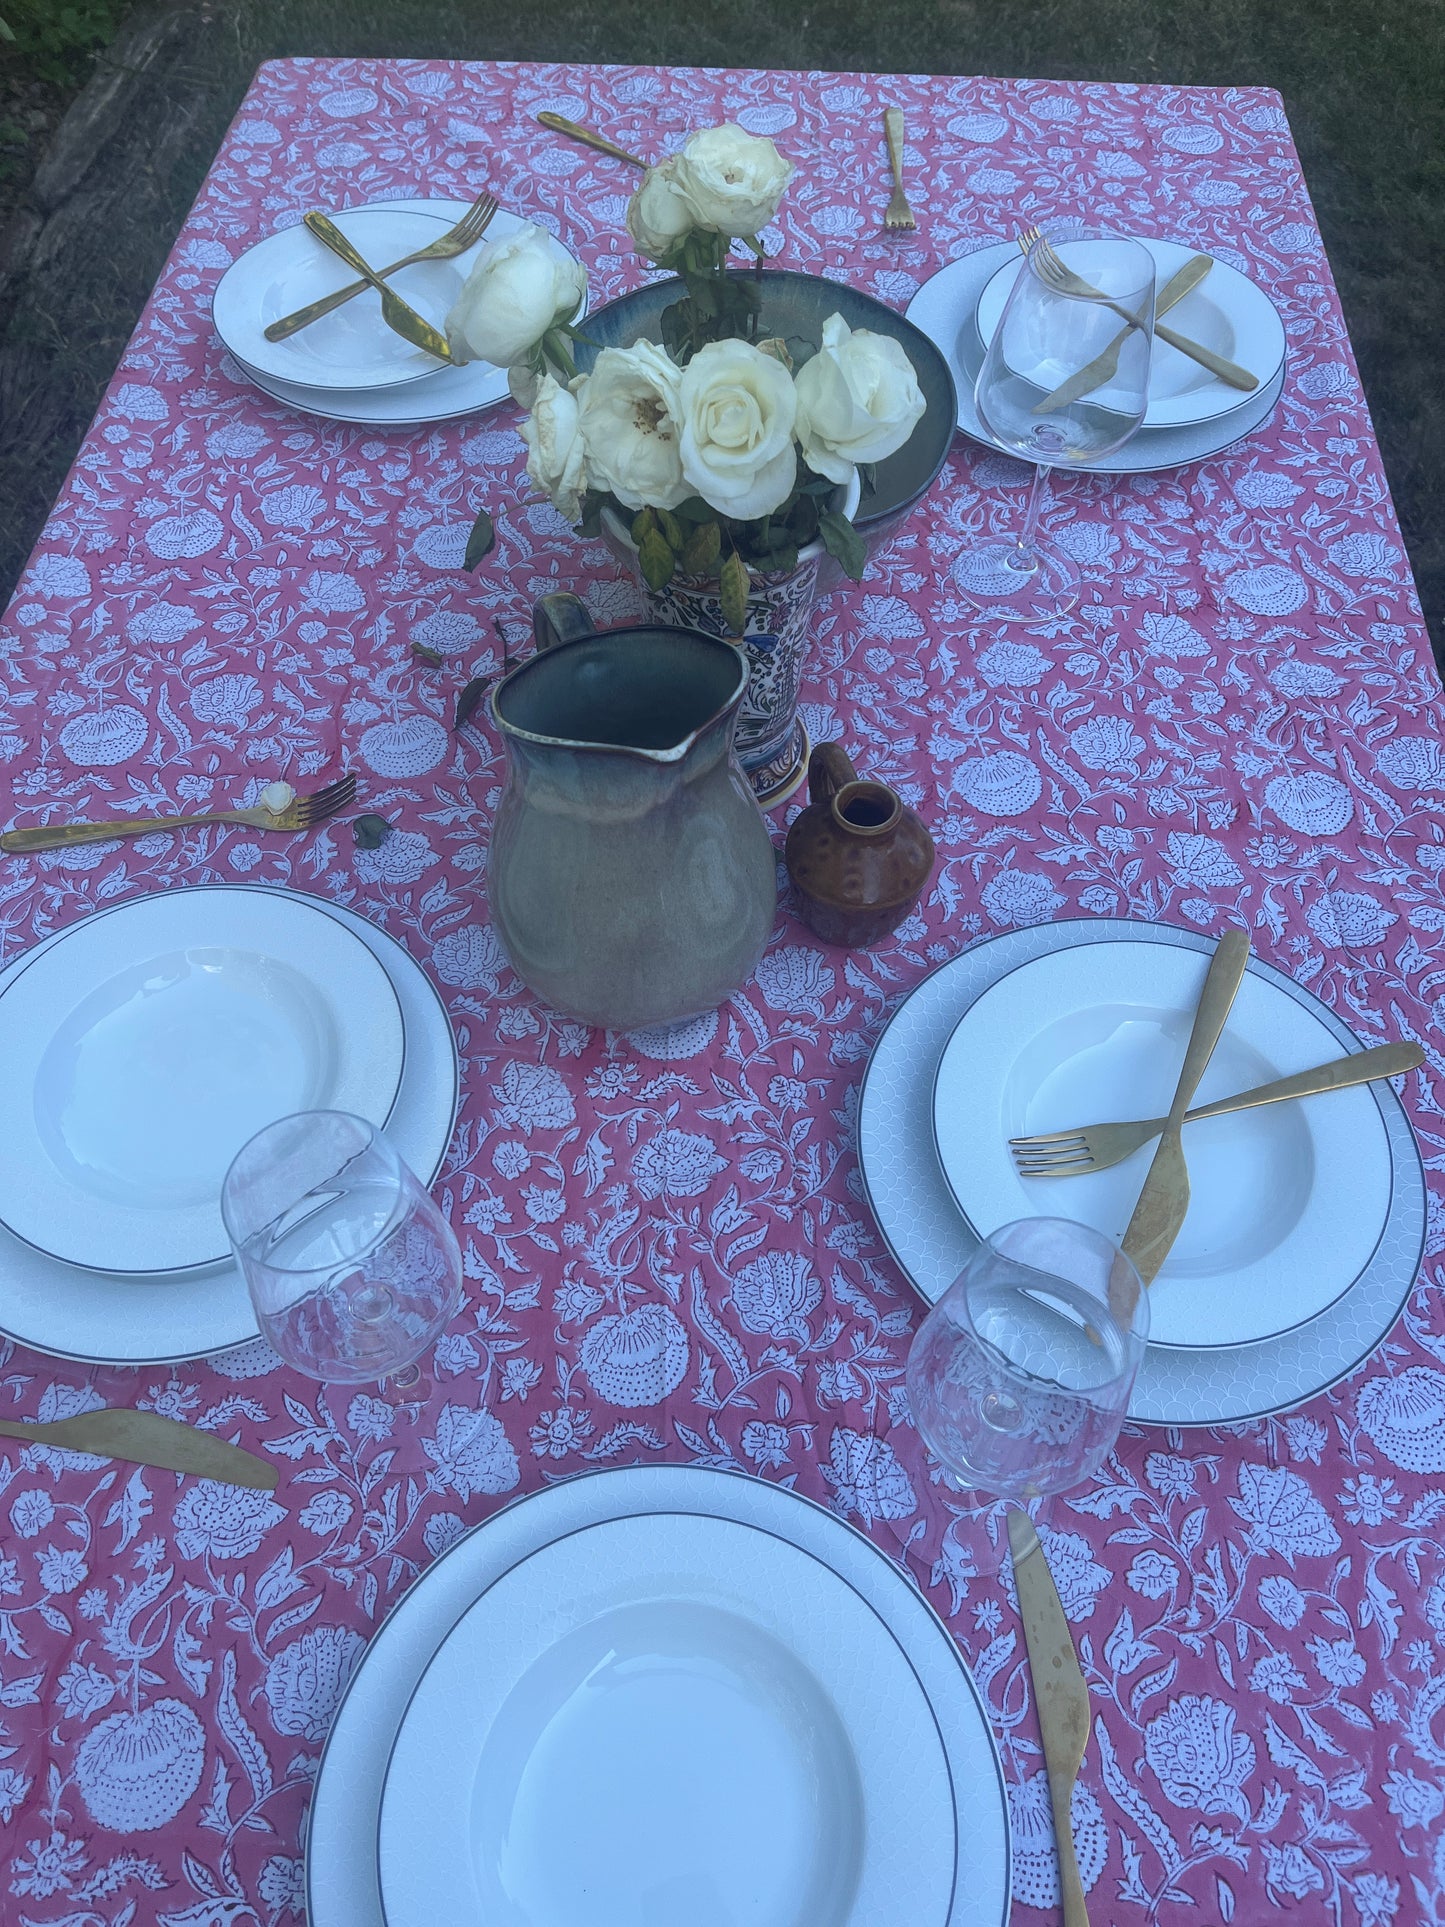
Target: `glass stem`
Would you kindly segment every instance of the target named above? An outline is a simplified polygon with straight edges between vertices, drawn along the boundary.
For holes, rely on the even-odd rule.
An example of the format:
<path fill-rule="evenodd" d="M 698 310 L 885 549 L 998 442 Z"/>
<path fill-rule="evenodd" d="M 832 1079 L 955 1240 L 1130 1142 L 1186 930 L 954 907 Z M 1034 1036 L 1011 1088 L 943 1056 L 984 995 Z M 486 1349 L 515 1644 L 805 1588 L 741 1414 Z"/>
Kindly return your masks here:
<path fill-rule="evenodd" d="M 1029 572 L 1037 570 L 1039 563 L 1036 540 L 1038 522 L 1048 493 L 1047 482 L 1048 468 L 1042 464 L 1035 468 L 1023 527 L 1017 539 L 1019 556 L 1018 567 Z"/>

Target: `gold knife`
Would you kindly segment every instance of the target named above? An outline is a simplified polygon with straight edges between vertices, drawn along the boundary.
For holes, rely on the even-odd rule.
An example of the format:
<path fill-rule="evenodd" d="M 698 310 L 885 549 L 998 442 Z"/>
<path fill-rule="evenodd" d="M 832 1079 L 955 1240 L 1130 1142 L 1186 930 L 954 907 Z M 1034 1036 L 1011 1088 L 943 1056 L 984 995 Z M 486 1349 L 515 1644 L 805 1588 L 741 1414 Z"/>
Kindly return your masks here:
<path fill-rule="evenodd" d="M 51 1422 L 0 1420 L 0 1436 L 199 1476 L 210 1480 L 270 1491 L 277 1486 L 277 1469 L 262 1459 L 203 1430 L 151 1412 L 120 1408 L 101 1408 Z"/>
<path fill-rule="evenodd" d="M 1111 380 L 1116 372 L 1122 346 L 1134 330 L 1124 327 L 1099 356 L 1068 378 L 1033 409 L 1035 414 L 1066 406 Z M 1215 263 L 1208 255 L 1196 255 L 1184 264 L 1167 282 L 1156 298 L 1155 318 L 1174 307 L 1208 275 Z"/>
<path fill-rule="evenodd" d="M 453 359 L 446 339 L 414 309 L 386 285 L 355 248 L 328 217 L 316 210 L 304 215 L 304 223 L 312 233 L 380 293 L 383 319 L 393 331 L 440 360 L 450 363 Z"/>
<path fill-rule="evenodd" d="M 650 163 L 582 125 L 548 110 L 538 112 L 536 117 L 539 123 L 551 131 L 556 132 L 643 171 L 649 169 Z"/>
<path fill-rule="evenodd" d="M 1190 1186 L 1182 1146 L 1182 1125 L 1193 1096 L 1223 1030 L 1248 961 L 1250 946 L 1246 932 L 1233 928 L 1221 938 L 1208 969 L 1181 1071 L 1159 1144 L 1122 1241 L 1122 1250 L 1131 1258 L 1146 1286 L 1154 1280 L 1183 1224 L 1189 1204 Z"/>
<path fill-rule="evenodd" d="M 1064 1927 L 1089 1927 L 1087 1905 L 1074 1846 L 1070 1799 L 1092 1727 L 1089 1696 L 1060 1597 L 1032 1520 L 1020 1509 L 1009 1510 L 1008 1525 L 1018 1603 L 1046 1763 L 1057 1846 Z"/>

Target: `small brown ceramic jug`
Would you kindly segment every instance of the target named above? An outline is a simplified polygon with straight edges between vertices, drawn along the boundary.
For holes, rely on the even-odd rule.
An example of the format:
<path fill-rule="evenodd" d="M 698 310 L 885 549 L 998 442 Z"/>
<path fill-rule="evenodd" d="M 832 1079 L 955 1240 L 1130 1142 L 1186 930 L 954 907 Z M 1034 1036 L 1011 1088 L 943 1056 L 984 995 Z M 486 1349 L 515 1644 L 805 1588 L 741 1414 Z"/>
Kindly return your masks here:
<path fill-rule="evenodd" d="M 840 744 L 828 742 L 813 749 L 808 768 L 809 804 L 789 828 L 785 848 L 785 863 L 797 895 L 799 915 L 826 942 L 850 948 L 869 945 L 894 930 L 918 900 L 934 867 L 935 849 L 928 829 L 896 792 L 881 782 L 861 780 Z"/>

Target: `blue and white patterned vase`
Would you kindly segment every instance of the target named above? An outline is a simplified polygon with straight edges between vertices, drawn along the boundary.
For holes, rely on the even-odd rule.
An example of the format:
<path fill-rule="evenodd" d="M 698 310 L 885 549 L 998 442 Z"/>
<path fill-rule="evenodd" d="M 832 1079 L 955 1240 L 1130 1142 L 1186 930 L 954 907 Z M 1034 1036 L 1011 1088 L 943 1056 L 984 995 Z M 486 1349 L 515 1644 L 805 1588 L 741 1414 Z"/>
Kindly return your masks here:
<path fill-rule="evenodd" d="M 827 552 L 819 540 L 800 550 L 796 565 L 788 571 L 752 572 L 744 640 L 749 672 L 735 736 L 736 754 L 761 806 L 767 809 L 791 797 L 805 777 L 811 746 L 806 728 L 797 711 L 814 603 L 818 593 L 820 569 Z M 601 518 L 607 544 L 637 578 L 651 621 L 731 639 L 716 582 L 675 576 L 662 590 L 652 591 L 642 580 L 637 549 L 624 522 L 610 509 Z M 858 507 L 860 485 L 856 473 L 835 504 L 850 518 Z"/>

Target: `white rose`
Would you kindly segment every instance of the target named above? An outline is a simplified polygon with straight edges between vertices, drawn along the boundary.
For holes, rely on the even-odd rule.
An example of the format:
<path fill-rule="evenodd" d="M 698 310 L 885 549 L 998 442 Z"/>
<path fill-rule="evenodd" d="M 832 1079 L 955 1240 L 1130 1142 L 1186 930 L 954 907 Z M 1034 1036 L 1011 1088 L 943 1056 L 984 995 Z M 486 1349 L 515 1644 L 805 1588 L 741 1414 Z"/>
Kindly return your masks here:
<path fill-rule="evenodd" d="M 756 236 L 774 217 L 793 169 L 768 138 L 750 135 L 736 125 L 729 123 L 693 134 L 674 163 L 674 182 L 693 209 L 698 225 L 728 236 Z"/>
<path fill-rule="evenodd" d="M 519 432 L 528 449 L 526 468 L 530 480 L 549 497 L 556 509 L 571 523 L 580 518 L 582 495 L 586 486 L 585 447 L 579 429 L 580 402 L 578 394 L 560 385 L 550 373 L 541 380 L 531 414 L 521 423 Z M 578 377 L 573 387 L 585 396 L 587 377 Z"/>
<path fill-rule="evenodd" d="M 824 322 L 820 351 L 803 365 L 796 377 L 798 412 L 797 432 L 806 462 L 816 473 L 837 482 L 847 482 L 855 465 L 879 461 L 903 446 L 926 407 L 913 367 L 900 343 L 893 337 L 864 330 L 852 331 L 837 313 Z"/>
<path fill-rule="evenodd" d="M 792 376 L 782 364 L 746 342 L 732 340 L 708 344 L 699 350 L 681 376 L 680 397 L 682 418 L 681 457 L 683 474 L 694 490 L 721 513 L 739 520 L 767 515 L 781 505 L 796 482 L 797 460 L 793 444 L 796 398 Z"/>
<path fill-rule="evenodd" d="M 683 474 L 679 451 L 681 434 L 678 368 L 662 348 L 644 339 L 629 349 L 606 348 L 599 353 L 581 404 L 581 424 L 593 486 L 609 490 L 629 508 L 673 508 L 692 492 Z"/>
<path fill-rule="evenodd" d="M 627 209 L 626 224 L 639 253 L 652 260 L 660 260 L 682 241 L 696 224 L 692 206 L 675 182 L 675 159 L 671 158 L 649 169 L 641 185 L 632 196 Z"/>
<path fill-rule="evenodd" d="M 447 317 L 446 330 L 454 358 L 462 362 L 480 358 L 502 368 L 524 360 L 551 326 L 572 319 L 586 293 L 586 272 L 549 233 L 527 223 L 502 242 L 484 248 Z"/>

